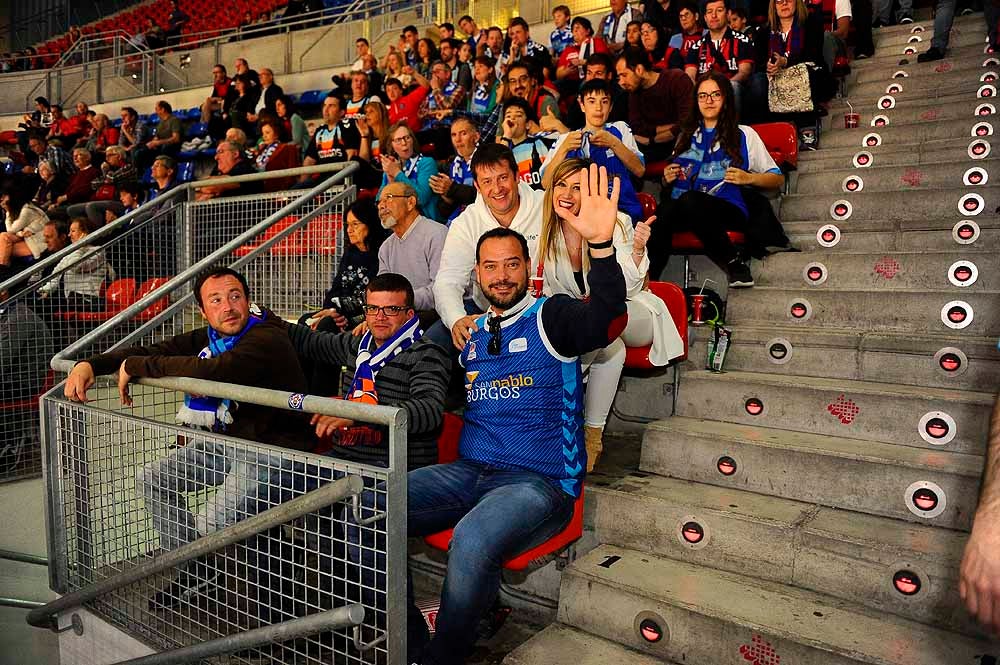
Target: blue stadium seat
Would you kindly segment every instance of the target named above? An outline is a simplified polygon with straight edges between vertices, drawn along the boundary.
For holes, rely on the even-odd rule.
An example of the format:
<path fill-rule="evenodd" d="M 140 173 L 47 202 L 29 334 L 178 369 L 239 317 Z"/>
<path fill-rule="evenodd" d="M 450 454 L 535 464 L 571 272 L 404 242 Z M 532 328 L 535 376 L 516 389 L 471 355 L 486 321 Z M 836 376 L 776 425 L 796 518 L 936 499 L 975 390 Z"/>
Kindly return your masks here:
<path fill-rule="evenodd" d="M 143 173 L 140 182 L 145 185 L 149 186 L 153 184 L 154 182 L 152 175 L 152 168 L 150 165 Z"/>
<path fill-rule="evenodd" d="M 122 124 L 122 119 L 119 117 L 114 119 L 110 121 L 110 126 L 116 128 L 120 128 Z"/>
<path fill-rule="evenodd" d="M 207 123 L 196 122 L 190 125 L 187 130 L 186 137 L 188 139 L 205 136 L 208 132 L 208 127 Z"/>
<path fill-rule="evenodd" d="M 303 93 L 298 102 L 299 106 L 305 107 L 321 105 L 323 98 L 325 95 L 325 91 L 321 90 L 310 90 L 304 93 Z"/>
<path fill-rule="evenodd" d="M 147 125 L 155 126 L 155 125 L 159 124 L 160 120 L 159 116 L 155 112 L 145 117 L 145 121 Z"/>
<path fill-rule="evenodd" d="M 186 162 L 183 162 L 178 165 L 178 173 L 177 171 L 178 182 L 182 183 L 191 182 L 194 178 L 194 163 L 190 161 Z"/>
<path fill-rule="evenodd" d="M 194 107 L 181 111 L 178 115 L 183 120 L 192 120 L 199 119 L 201 115 L 201 111 L 200 107 Z"/>

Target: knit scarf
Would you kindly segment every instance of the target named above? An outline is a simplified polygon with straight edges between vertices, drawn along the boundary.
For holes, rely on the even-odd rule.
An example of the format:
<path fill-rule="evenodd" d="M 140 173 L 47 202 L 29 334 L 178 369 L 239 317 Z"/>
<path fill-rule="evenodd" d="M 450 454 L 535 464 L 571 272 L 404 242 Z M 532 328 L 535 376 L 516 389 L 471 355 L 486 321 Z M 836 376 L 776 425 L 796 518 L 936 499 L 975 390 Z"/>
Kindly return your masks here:
<path fill-rule="evenodd" d="M 381 369 L 399 354 L 407 350 L 423 335 L 418 318 L 415 314 L 391 337 L 380 346 L 372 351 L 374 340 L 370 331 L 366 332 L 361 340 L 356 362 L 356 371 L 351 385 L 345 398 L 349 401 L 375 405 L 379 404 L 375 380 Z M 369 445 L 379 445 L 383 439 L 382 429 L 364 425 L 356 425 L 339 431 L 338 444 L 344 446 Z"/>
<path fill-rule="evenodd" d="M 225 432 L 227 427 L 233 420 L 230 410 L 231 400 L 205 396 L 185 395 L 184 405 L 177 412 L 176 419 L 179 423 L 216 432 Z M 265 319 L 265 315 L 255 304 L 251 304 L 249 320 L 241 331 L 231 336 L 223 336 L 210 326 L 208 330 L 209 344 L 197 355 L 200 360 L 215 358 L 233 349 L 236 345 L 249 330 Z"/>
<path fill-rule="evenodd" d="M 787 38 L 783 37 L 780 31 L 780 25 L 775 27 L 770 34 L 769 54 L 778 54 L 787 58 L 800 54 L 804 43 L 804 29 L 800 27 L 796 15 L 793 19 L 792 27 L 789 30 Z"/>

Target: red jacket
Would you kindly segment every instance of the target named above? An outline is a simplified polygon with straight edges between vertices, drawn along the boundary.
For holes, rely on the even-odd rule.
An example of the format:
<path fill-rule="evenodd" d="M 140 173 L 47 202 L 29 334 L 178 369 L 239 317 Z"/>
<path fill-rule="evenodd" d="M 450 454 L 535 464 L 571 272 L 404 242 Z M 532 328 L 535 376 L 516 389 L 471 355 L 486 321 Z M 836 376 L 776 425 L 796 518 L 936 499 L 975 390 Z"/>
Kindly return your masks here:
<path fill-rule="evenodd" d="M 429 89 L 421 86 L 408 94 L 401 97 L 390 104 L 388 111 L 390 123 L 393 124 L 400 121 L 405 121 L 412 131 L 417 132 L 421 129 L 421 122 L 419 116 L 419 110 L 423 101 L 429 93 Z"/>

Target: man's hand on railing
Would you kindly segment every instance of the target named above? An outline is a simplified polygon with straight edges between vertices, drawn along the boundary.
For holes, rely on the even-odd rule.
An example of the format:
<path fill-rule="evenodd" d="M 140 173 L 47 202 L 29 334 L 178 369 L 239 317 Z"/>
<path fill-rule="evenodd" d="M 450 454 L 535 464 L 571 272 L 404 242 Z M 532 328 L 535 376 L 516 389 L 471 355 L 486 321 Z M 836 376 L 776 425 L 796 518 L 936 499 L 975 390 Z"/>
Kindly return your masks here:
<path fill-rule="evenodd" d="M 95 383 L 95 376 L 92 366 L 86 362 L 80 362 L 73 369 L 68 376 L 64 389 L 64 396 L 71 401 L 80 402 L 87 402 L 87 390 Z"/>
<path fill-rule="evenodd" d="M 324 439 L 332 436 L 336 430 L 353 426 L 356 423 L 352 420 L 332 416 L 317 414 L 313 414 L 310 424 L 315 426 L 315 430 L 317 438 Z"/>
<path fill-rule="evenodd" d="M 127 373 L 125 367 L 127 359 L 122 361 L 122 363 L 119 369 L 118 382 L 118 387 L 121 403 L 126 406 L 132 406 L 132 401 L 129 391 L 129 383 L 132 377 Z"/>

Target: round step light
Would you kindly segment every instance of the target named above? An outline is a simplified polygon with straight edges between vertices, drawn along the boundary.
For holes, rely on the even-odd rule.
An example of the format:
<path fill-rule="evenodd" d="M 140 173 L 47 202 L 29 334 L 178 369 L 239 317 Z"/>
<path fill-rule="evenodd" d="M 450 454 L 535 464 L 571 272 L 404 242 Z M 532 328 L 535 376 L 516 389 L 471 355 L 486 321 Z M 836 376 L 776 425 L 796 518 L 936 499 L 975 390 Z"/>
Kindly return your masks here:
<path fill-rule="evenodd" d="M 810 319 L 812 315 L 812 308 L 810 303 L 806 299 L 800 298 L 790 302 L 787 308 L 789 318 L 798 321 L 805 321 Z"/>
<path fill-rule="evenodd" d="M 912 55 L 916 53 L 916 49 L 912 46 L 908 45 L 903 50 L 902 54 L 905 55 Z"/>
<path fill-rule="evenodd" d="M 891 95 L 887 94 L 879 98 L 877 102 L 876 109 L 887 110 L 895 108 L 896 104 L 895 98 Z"/>
<path fill-rule="evenodd" d="M 889 117 L 880 114 L 873 117 L 870 123 L 871 127 L 884 127 L 889 125 Z"/>
<path fill-rule="evenodd" d="M 666 643 L 670 641 L 670 631 L 667 622 L 660 616 L 654 612 L 646 611 L 642 611 L 637 614 L 633 623 L 633 628 L 640 639 L 647 644 Z"/>
<path fill-rule="evenodd" d="M 751 397 L 746 400 L 744 406 L 746 413 L 752 416 L 758 416 L 764 413 L 764 403 L 759 398 Z"/>
<path fill-rule="evenodd" d="M 942 446 L 952 442 L 957 434 L 957 428 L 955 420 L 948 414 L 942 411 L 934 411 L 923 414 L 918 423 L 918 433 L 923 440 L 931 445 Z"/>
<path fill-rule="evenodd" d="M 839 228 L 831 224 L 822 226 L 818 231 L 816 235 L 818 244 L 826 248 L 832 247 L 839 243 L 841 236 Z"/>
<path fill-rule="evenodd" d="M 978 268 L 974 262 L 966 260 L 960 260 L 955 262 L 949 267 L 948 278 L 952 285 L 960 287 L 966 287 L 975 283 L 978 278 Z"/>
<path fill-rule="evenodd" d="M 804 267 L 802 273 L 804 281 L 808 284 L 814 286 L 821 285 L 827 281 L 828 275 L 828 271 L 825 265 L 818 262 L 811 262 Z"/>
<path fill-rule="evenodd" d="M 982 63 L 982 67 L 1000 66 L 1000 59 L 993 57 L 989 57 Z"/>
<path fill-rule="evenodd" d="M 919 517 L 929 519 L 939 516 L 946 509 L 947 501 L 946 494 L 940 486 L 930 481 L 917 481 L 908 486 L 904 494 L 905 504 L 908 510 L 913 514 Z"/>
<path fill-rule="evenodd" d="M 868 148 L 880 146 L 882 143 L 882 137 L 877 133 L 873 132 L 866 135 L 863 139 L 861 145 Z"/>
<path fill-rule="evenodd" d="M 996 114 L 996 110 L 995 106 L 989 103 L 982 103 L 976 107 L 975 115 L 980 116 L 987 116 Z"/>
<path fill-rule="evenodd" d="M 886 95 L 894 95 L 903 92 L 903 87 L 901 83 L 892 83 L 886 87 L 885 92 Z"/>
<path fill-rule="evenodd" d="M 1000 77 L 996 71 L 990 71 L 983 73 L 980 77 L 980 82 L 985 83 L 992 83 L 997 81 Z"/>
<path fill-rule="evenodd" d="M 994 53 L 992 46 L 987 43 L 983 50 L 984 55 L 985 54 L 990 54 Z M 987 41 L 988 43 L 988 38 Z"/>
<path fill-rule="evenodd" d="M 959 244 L 967 245 L 973 243 L 979 238 L 981 231 L 979 225 L 973 221 L 969 220 L 956 223 L 952 230 L 952 238 Z"/>
<path fill-rule="evenodd" d="M 908 78 L 908 73 L 904 70 L 897 70 L 892 76 L 893 79 Z"/>
<path fill-rule="evenodd" d="M 975 160 L 984 159 L 990 154 L 991 146 L 987 140 L 982 138 L 975 138 L 970 144 L 967 151 L 970 158 Z"/>
<path fill-rule="evenodd" d="M 842 191 L 849 193 L 854 193 L 862 191 L 864 188 L 864 183 L 862 177 L 855 175 L 849 175 L 842 182 Z"/>
<path fill-rule="evenodd" d="M 970 304 L 964 301 L 956 300 L 946 303 L 941 310 L 941 320 L 948 328 L 955 329 L 963 329 L 971 325 L 974 319 L 974 311 Z"/>
<path fill-rule="evenodd" d="M 982 121 L 975 124 L 970 131 L 970 135 L 973 137 L 981 137 L 993 135 L 994 130 L 993 125 L 989 122 Z"/>
<path fill-rule="evenodd" d="M 899 570 L 893 575 L 892 582 L 896 591 L 905 596 L 910 597 L 914 596 L 919 593 L 922 587 L 922 583 L 920 577 L 915 572 L 908 570 Z"/>
<path fill-rule="evenodd" d="M 867 151 L 862 151 L 855 154 L 852 161 L 855 168 L 869 168 L 873 163 L 873 155 Z"/>
<path fill-rule="evenodd" d="M 951 378 L 964 374 L 968 367 L 969 363 L 967 356 L 962 350 L 956 347 L 944 347 L 937 352 L 934 357 L 935 366 L 942 375 Z"/>
<path fill-rule="evenodd" d="M 924 32 L 924 28 L 923 26 L 918 24 L 919 25 L 914 25 L 911 29 L 911 33 L 915 34 Z"/>
<path fill-rule="evenodd" d="M 774 338 L 765 343 L 767 360 L 773 364 L 781 365 L 786 364 L 792 359 L 793 353 L 793 347 L 790 341 L 785 338 Z"/>
<path fill-rule="evenodd" d="M 716 467 L 719 473 L 724 476 L 729 477 L 734 475 L 738 468 L 737 463 L 734 458 L 727 456 L 721 456 L 716 461 Z"/>
<path fill-rule="evenodd" d="M 963 176 L 963 183 L 967 186 L 979 186 L 987 184 L 989 178 L 988 173 L 983 167 L 972 167 L 965 172 Z"/>
<path fill-rule="evenodd" d="M 702 549 L 708 545 L 711 539 L 711 533 L 710 528 L 706 525 L 696 516 L 688 515 L 681 518 L 677 525 L 675 533 L 680 544 L 687 549 L 694 550 L 698 550 Z"/>
<path fill-rule="evenodd" d="M 848 200 L 837 200 L 830 206 L 830 215 L 834 220 L 841 221 L 848 219 L 852 214 L 853 210 L 852 205 Z"/>
<path fill-rule="evenodd" d="M 997 90 L 995 86 L 991 84 L 983 84 L 977 91 L 977 97 L 982 98 L 992 98 L 997 96 Z"/>
<path fill-rule="evenodd" d="M 961 213 L 966 216 L 975 216 L 981 213 L 985 207 L 985 202 L 982 196 L 977 193 L 970 193 L 964 195 L 959 199 L 958 208 Z"/>

